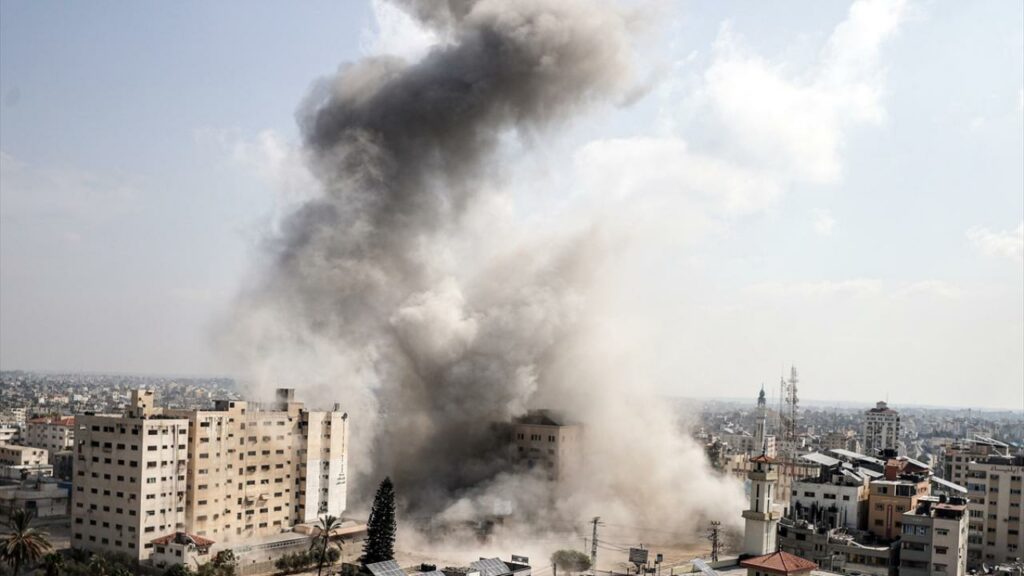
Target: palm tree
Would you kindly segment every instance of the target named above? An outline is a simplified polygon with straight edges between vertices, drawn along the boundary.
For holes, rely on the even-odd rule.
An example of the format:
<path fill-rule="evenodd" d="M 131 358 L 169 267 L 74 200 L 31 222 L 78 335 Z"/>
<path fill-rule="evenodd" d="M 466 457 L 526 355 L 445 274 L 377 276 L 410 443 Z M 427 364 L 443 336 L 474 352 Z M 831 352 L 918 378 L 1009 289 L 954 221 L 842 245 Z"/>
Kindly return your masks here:
<path fill-rule="evenodd" d="M 325 562 L 330 541 L 330 536 L 331 532 L 341 526 L 341 520 L 337 517 L 330 515 L 326 515 L 320 518 L 320 523 L 318 527 L 320 531 L 319 535 L 313 542 L 313 546 L 319 545 L 318 571 L 317 576 L 321 575 L 322 568 Z"/>
<path fill-rule="evenodd" d="M 30 526 L 33 516 L 28 510 L 20 509 L 11 513 L 8 525 L 11 533 L 0 536 L 0 557 L 5 562 L 13 567 L 14 576 L 18 576 L 22 565 L 37 563 L 52 547 L 48 539 L 48 534 L 40 531 Z"/>

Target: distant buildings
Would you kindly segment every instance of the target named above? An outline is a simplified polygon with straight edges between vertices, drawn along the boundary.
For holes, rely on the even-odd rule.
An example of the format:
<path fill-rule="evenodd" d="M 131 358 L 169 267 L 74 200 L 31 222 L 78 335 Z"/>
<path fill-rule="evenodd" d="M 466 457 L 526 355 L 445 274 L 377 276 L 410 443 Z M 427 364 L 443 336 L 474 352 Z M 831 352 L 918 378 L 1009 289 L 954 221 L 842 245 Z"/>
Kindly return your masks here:
<path fill-rule="evenodd" d="M 863 428 L 863 448 L 866 454 L 874 456 L 884 449 L 899 450 L 900 432 L 900 418 L 898 412 L 889 408 L 885 402 L 879 401 L 876 406 L 865 413 Z"/>
<path fill-rule="evenodd" d="M 579 464 L 581 456 L 583 429 L 581 425 L 570 422 L 556 412 L 545 410 L 533 410 L 513 421 L 512 457 L 513 463 L 522 468 L 542 470 L 550 480 L 560 480 L 570 475 Z"/>
<path fill-rule="evenodd" d="M 263 404 L 232 400 L 217 401 L 213 410 L 164 409 L 153 406 L 153 391 L 135 390 L 123 415 L 105 416 L 81 416 L 76 419 L 75 465 L 72 517 L 72 547 L 125 554 L 141 560 L 149 559 L 157 545 L 166 547 L 178 540 L 179 531 L 196 541 L 234 542 L 255 540 L 280 533 L 300 523 L 314 522 L 325 513 L 340 516 L 346 507 L 348 430 L 346 413 L 310 411 L 294 400 L 292 390 L 279 390 L 276 403 Z"/>

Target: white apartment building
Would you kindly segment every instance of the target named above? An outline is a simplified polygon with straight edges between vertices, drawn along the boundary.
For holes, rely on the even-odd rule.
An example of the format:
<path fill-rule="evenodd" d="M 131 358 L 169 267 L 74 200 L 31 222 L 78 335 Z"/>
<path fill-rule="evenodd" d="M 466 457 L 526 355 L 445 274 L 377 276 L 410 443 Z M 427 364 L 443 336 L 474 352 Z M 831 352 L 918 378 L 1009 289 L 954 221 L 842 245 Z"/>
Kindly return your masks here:
<path fill-rule="evenodd" d="M 38 418 L 30 420 L 26 423 L 25 440 L 25 445 L 46 449 L 49 454 L 49 464 L 53 465 L 56 453 L 72 449 L 74 445 L 74 416 L 70 417 L 50 418 Z"/>
<path fill-rule="evenodd" d="M 966 575 L 968 550 L 967 537 L 968 532 L 967 505 L 966 500 L 926 497 L 919 500 L 915 508 L 902 514 L 899 576 L 962 576 Z"/>
<path fill-rule="evenodd" d="M 48 462 L 48 452 L 44 449 L 33 447 L 8 444 L 0 444 L 0 465 L 9 466 L 35 466 L 46 465 Z"/>
<path fill-rule="evenodd" d="M 789 505 L 792 517 L 830 528 L 846 528 L 852 530 L 865 530 L 867 525 L 869 489 L 870 477 L 855 470 L 845 469 L 841 465 L 827 466 L 823 465 L 819 476 L 803 478 L 795 481 L 792 486 Z"/>
<path fill-rule="evenodd" d="M 877 456 L 878 452 L 885 449 L 899 450 L 900 426 L 900 420 L 898 412 L 889 408 L 885 402 L 879 401 L 876 406 L 865 413 L 863 429 L 863 446 L 865 453 L 869 456 Z"/>
<path fill-rule="evenodd" d="M 315 521 L 323 514 L 342 515 L 346 506 L 348 429 L 346 413 L 307 411 L 300 402 L 294 402 L 293 390 L 279 390 L 276 403 L 263 404 L 241 401 L 217 401 L 213 410 L 173 410 L 154 407 L 152 391 L 134 391 L 125 414 L 113 416 L 81 416 L 76 423 L 75 468 L 72 510 L 72 545 L 77 548 L 125 553 L 144 561 L 152 556 L 155 543 L 179 531 L 220 544 L 256 540 L 290 530 L 294 525 Z"/>
<path fill-rule="evenodd" d="M 984 460 L 968 463 L 967 484 L 969 501 L 969 565 L 972 569 L 982 563 L 989 564 L 1011 563 L 1024 555 L 1024 532 L 1021 520 L 1022 514 L 1022 494 L 1024 471 L 1024 455 L 1011 456 L 991 456 Z"/>

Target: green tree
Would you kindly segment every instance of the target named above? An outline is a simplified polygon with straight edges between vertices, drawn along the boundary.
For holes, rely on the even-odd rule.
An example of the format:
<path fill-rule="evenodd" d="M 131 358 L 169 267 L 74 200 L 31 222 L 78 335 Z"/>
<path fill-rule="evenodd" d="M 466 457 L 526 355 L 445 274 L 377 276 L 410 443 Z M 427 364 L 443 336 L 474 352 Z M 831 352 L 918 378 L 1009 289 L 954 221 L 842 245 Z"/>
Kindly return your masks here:
<path fill-rule="evenodd" d="M 394 545 L 396 530 L 395 501 L 394 487 L 389 477 L 386 477 L 378 487 L 367 523 L 367 533 L 361 560 L 364 566 L 394 558 Z"/>
<path fill-rule="evenodd" d="M 14 576 L 18 576 L 22 566 L 34 564 L 40 560 L 52 547 L 48 539 L 48 534 L 31 527 L 33 516 L 28 510 L 20 509 L 12 512 L 9 519 L 8 526 L 11 533 L 0 535 L 0 559 L 12 567 Z"/>
<path fill-rule="evenodd" d="M 164 576 L 193 576 L 193 573 L 189 566 L 182 564 L 176 564 L 171 566 L 164 571 Z"/>
<path fill-rule="evenodd" d="M 42 561 L 45 576 L 62 576 L 66 563 L 64 557 L 60 554 L 56 552 L 52 552 L 43 557 Z"/>
<path fill-rule="evenodd" d="M 315 548 L 318 565 L 317 576 L 321 576 L 322 569 L 324 564 L 328 559 L 328 551 L 330 548 L 330 533 L 341 526 L 341 519 L 331 515 L 326 515 L 320 518 L 319 531 L 318 537 L 314 539 L 311 545 L 311 550 Z"/>
<path fill-rule="evenodd" d="M 552 554 L 551 559 L 551 563 L 558 569 L 570 573 L 579 573 L 590 569 L 591 565 L 590 558 L 585 554 L 576 550 L 567 549 L 559 550 Z"/>

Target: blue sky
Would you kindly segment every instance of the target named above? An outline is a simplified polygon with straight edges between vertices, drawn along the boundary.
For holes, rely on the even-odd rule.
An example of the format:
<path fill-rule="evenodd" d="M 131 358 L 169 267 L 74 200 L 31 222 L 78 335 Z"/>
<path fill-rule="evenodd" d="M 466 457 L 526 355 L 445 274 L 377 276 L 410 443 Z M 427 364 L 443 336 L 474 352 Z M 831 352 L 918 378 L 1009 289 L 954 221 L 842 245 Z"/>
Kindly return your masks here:
<path fill-rule="evenodd" d="M 626 204 L 624 221 L 643 226 L 650 206 L 669 207 L 623 275 L 647 280 L 621 289 L 653 305 L 625 310 L 644 324 L 650 362 L 665 392 L 697 395 L 708 384 L 727 396 L 755 395 L 761 380 L 771 382 L 792 361 L 808 376 L 808 397 L 871 401 L 888 393 L 892 402 L 1024 407 L 1024 328 L 1021 225 L 1024 220 L 1024 5 L 1017 2 L 955 3 L 659 3 L 637 48 L 642 76 L 651 79 L 649 92 L 632 106 L 598 108 L 539 145 L 543 154 L 509 152 L 526 179 L 549 196 L 511 191 L 527 212 L 542 213 L 572 190 L 594 206 Z M 294 112 L 313 80 L 365 55 L 388 51 L 416 59 L 432 38 L 383 4 L 317 2 L 289 8 L 269 3 L 63 4 L 3 0 L 0 28 L 2 190 L 0 356 L 2 368 L 216 374 L 226 370 L 209 333 L 258 261 L 260 240 L 282 210 L 315 186 L 298 161 Z"/>

